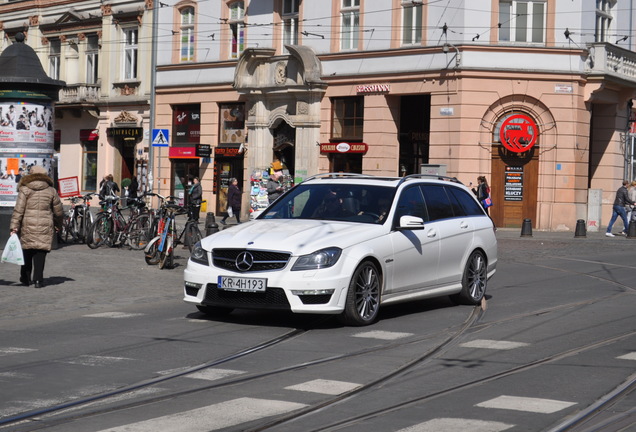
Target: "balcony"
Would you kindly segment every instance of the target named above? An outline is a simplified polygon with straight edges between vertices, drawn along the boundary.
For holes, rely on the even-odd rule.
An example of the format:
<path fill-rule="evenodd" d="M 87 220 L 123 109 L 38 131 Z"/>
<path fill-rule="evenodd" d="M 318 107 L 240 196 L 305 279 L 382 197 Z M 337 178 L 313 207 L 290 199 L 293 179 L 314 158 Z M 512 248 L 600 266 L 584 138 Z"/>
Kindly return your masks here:
<path fill-rule="evenodd" d="M 65 104 L 86 103 L 95 103 L 99 102 L 101 93 L 101 84 L 67 84 L 67 86 L 61 89 L 59 95 L 59 103 Z"/>
<path fill-rule="evenodd" d="M 586 61 L 585 68 L 588 76 L 614 80 L 626 82 L 633 85 L 636 84 L 636 52 L 627 50 L 608 43 L 594 43 L 588 45 L 589 55 Z"/>

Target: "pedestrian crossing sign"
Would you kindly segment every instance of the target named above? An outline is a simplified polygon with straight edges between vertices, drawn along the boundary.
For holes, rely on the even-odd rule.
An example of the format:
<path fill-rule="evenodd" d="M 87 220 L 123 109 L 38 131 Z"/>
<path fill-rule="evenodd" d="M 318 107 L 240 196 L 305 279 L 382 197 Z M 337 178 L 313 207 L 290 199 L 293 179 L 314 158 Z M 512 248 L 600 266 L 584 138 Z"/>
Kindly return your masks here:
<path fill-rule="evenodd" d="M 152 129 L 152 146 L 159 147 L 169 147 L 169 129 Z"/>

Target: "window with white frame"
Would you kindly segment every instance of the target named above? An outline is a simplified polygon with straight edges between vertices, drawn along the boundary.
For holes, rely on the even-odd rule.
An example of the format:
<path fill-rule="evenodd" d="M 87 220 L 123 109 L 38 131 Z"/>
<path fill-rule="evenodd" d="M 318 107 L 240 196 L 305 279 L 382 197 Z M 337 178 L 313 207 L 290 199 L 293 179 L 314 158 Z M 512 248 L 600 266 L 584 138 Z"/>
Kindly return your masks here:
<path fill-rule="evenodd" d="M 613 13 L 613 9 L 616 3 L 616 0 L 596 0 L 596 19 L 595 42 L 607 42 L 609 38 L 609 34 L 612 27 Z"/>
<path fill-rule="evenodd" d="M 50 78 L 58 80 L 60 79 L 60 72 L 61 50 L 61 41 L 59 38 L 49 39 L 49 74 Z"/>
<path fill-rule="evenodd" d="M 238 58 L 244 50 L 245 38 L 245 9 L 243 1 L 237 1 L 230 4 L 229 3 L 230 15 L 229 23 L 232 34 L 231 49 L 231 58 Z"/>
<path fill-rule="evenodd" d="M 402 45 L 418 44 L 421 43 L 422 27 L 422 4 L 414 1 L 407 1 L 403 0 L 402 5 L 402 12 L 403 16 L 402 21 Z"/>
<path fill-rule="evenodd" d="M 299 29 L 298 30 L 299 17 L 299 6 L 300 0 L 283 0 L 283 9 L 282 13 L 283 25 L 283 45 L 296 45 L 298 42 L 298 35 Z"/>
<path fill-rule="evenodd" d="M 98 72 L 99 50 L 99 40 L 97 35 L 88 35 L 86 39 L 87 40 L 86 51 L 86 84 L 96 84 L 98 81 Z"/>
<path fill-rule="evenodd" d="M 124 51 L 123 49 L 124 60 L 123 64 L 124 68 L 123 72 L 125 80 L 132 80 L 137 78 L 138 43 L 138 28 L 129 28 L 123 30 L 124 36 Z"/>
<path fill-rule="evenodd" d="M 180 24 L 180 62 L 189 62 L 194 61 L 195 28 L 195 11 L 194 7 L 185 7 L 180 12 L 181 21 Z"/>
<path fill-rule="evenodd" d="M 357 49 L 359 36 L 359 20 L 360 0 L 342 0 L 341 15 L 341 50 L 350 50 Z"/>
<path fill-rule="evenodd" d="M 524 1 L 518 0 L 499 0 L 499 41 L 506 42 L 539 43 L 545 43 L 546 2 L 543 0 Z"/>

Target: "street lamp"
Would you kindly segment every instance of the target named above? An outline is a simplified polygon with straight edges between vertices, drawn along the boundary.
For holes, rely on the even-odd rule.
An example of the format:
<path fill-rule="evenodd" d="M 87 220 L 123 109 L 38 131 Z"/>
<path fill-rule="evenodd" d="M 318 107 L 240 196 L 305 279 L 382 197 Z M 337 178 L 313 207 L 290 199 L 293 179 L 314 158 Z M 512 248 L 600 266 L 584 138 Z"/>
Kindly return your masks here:
<path fill-rule="evenodd" d="M 448 43 L 445 43 L 442 48 L 443 52 L 447 54 L 449 52 L 450 48 L 452 48 L 456 51 L 455 58 L 456 67 L 459 67 L 460 65 L 461 56 L 459 51 L 457 47 L 452 44 Z"/>

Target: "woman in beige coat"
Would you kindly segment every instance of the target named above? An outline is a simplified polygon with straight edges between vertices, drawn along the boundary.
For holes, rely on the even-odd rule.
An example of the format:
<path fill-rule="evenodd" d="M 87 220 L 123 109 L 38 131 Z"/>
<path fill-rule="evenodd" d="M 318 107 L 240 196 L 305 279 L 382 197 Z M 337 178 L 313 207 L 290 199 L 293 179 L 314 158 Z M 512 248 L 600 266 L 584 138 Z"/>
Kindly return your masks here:
<path fill-rule="evenodd" d="M 22 177 L 18 185 L 18 196 L 10 223 L 11 234 L 18 233 L 23 251 L 25 263 L 21 268 L 20 282 L 27 287 L 33 280 L 35 288 L 43 288 L 43 272 L 47 253 L 51 250 L 54 234 L 62 227 L 63 215 L 63 208 L 59 197 L 53 186 L 53 182 L 43 167 L 33 166 L 30 170 L 28 175 Z"/>

